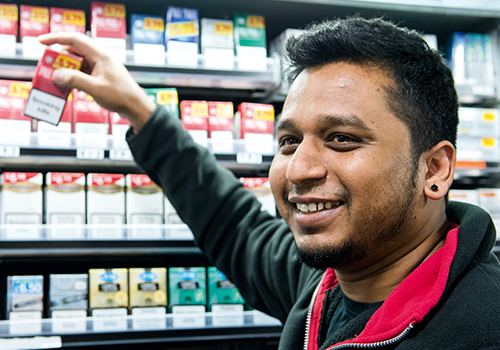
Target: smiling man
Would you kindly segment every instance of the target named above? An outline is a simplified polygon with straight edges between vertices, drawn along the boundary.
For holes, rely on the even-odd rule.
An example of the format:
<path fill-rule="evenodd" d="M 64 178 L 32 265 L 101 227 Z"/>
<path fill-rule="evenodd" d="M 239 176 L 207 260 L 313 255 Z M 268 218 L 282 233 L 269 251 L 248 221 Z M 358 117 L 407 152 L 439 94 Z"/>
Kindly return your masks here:
<path fill-rule="evenodd" d="M 245 299 L 254 307 L 278 318 L 284 323 L 280 349 L 334 349 L 357 348 L 412 349 L 495 349 L 500 348 L 500 269 L 498 260 L 491 252 L 496 235 L 490 216 L 478 207 L 445 201 L 454 176 L 458 103 L 451 74 L 438 53 L 430 49 L 418 34 L 383 21 L 353 18 L 318 24 L 288 45 L 292 66 L 292 85 L 276 129 L 278 150 L 270 170 L 270 181 L 278 208 L 284 220 L 271 217 L 228 170 L 218 166 L 211 155 L 192 140 L 179 123 L 162 108 L 151 102 L 122 66 L 114 62 L 86 37 L 60 34 L 40 37 L 42 44 L 67 44 L 67 49 L 85 58 L 86 73 L 60 70 L 54 74 L 54 82 L 86 91 L 105 107 L 128 118 L 134 128 L 129 131 L 128 140 L 136 160 L 155 182 L 161 185 L 182 218 L 191 228 L 199 245 L 214 264 L 236 283 Z"/>

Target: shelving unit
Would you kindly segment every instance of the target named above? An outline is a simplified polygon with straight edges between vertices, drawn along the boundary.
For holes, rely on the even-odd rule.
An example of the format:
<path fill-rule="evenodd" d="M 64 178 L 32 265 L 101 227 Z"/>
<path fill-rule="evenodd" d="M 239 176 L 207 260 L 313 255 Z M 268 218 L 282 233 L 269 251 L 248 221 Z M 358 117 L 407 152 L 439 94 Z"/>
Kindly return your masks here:
<path fill-rule="evenodd" d="M 500 23 L 500 6 L 493 2 L 405 1 L 403 5 L 395 1 L 299 0 L 255 0 L 251 1 L 213 0 L 209 2 L 198 0 L 147 0 L 143 1 L 123 0 L 128 13 L 164 14 L 167 5 L 197 8 L 202 18 L 232 18 L 233 13 L 255 13 L 265 16 L 268 43 L 288 28 L 303 28 L 310 23 L 327 18 L 344 17 L 356 14 L 369 18 L 382 16 L 392 21 L 426 33 L 436 34 L 442 45 L 454 31 L 487 33 L 497 29 Z M 144 266 L 209 266 L 210 262 L 194 244 L 187 228 L 162 226 L 134 228 L 152 231 L 161 238 L 137 239 L 129 238 L 134 227 L 128 226 L 119 227 L 123 239 L 88 239 L 90 226 L 81 227 L 83 238 L 63 238 L 54 233 L 58 228 L 43 225 L 29 228 L 27 239 L 12 239 L 8 232 L 16 227 L 0 226 L 0 300 L 5 300 L 7 275 L 63 273 L 87 273 L 89 268 L 102 268 Z M 28 343 L 36 336 L 46 337 L 47 342 L 74 349 L 120 347 L 124 349 L 168 344 L 172 348 L 210 348 L 275 349 L 282 328 L 274 323 L 254 323 L 254 314 L 246 311 L 243 326 L 217 327 L 212 325 L 212 314 L 205 315 L 207 327 L 191 329 L 177 329 L 172 326 L 171 314 L 166 316 L 160 329 L 136 330 L 131 316 L 124 319 L 125 329 L 94 331 L 94 318 L 85 319 L 85 332 L 53 333 L 51 320 L 42 320 L 42 332 L 11 333 L 12 321 L 0 321 L 0 349 L 3 340 L 21 335 Z M 177 66 L 141 66 L 133 63 L 132 52 L 128 52 L 126 66 L 138 83 L 145 87 L 177 87 L 180 99 L 200 99 L 229 100 L 237 104 L 241 102 L 273 102 L 278 113 L 286 96 L 275 94 L 282 81 L 279 57 L 269 57 L 266 71 L 216 70 L 203 68 L 203 56 L 199 55 L 199 65 L 196 69 Z M 116 142 L 110 135 L 106 142 L 108 146 L 93 153 L 91 148 L 77 147 L 74 135 L 62 146 L 41 144 L 37 134 L 32 133 L 29 145 L 0 145 L 0 171 L 59 171 L 137 173 L 143 172 L 133 161 L 123 140 Z M 261 153 L 246 149 L 243 141 L 235 141 L 232 150 L 227 152 L 214 152 L 212 143 L 207 146 L 220 163 L 240 176 L 267 176 L 274 152 Z M 466 187 L 500 182 L 500 163 L 477 163 L 471 164 L 465 163 L 457 170 L 456 181 L 459 186 Z M 32 80 L 37 61 L 22 58 L 20 45 L 16 58 L 0 58 L 0 79 L 19 80 Z M 457 86 L 462 103 L 497 105 L 497 95 L 477 93 L 471 86 Z M 18 4 L 77 8 L 86 10 L 88 28 L 90 0 L 76 0 L 69 3 L 61 0 L 27 1 L 13 1 Z M 0 317 L 5 320 L 5 307 L 1 307 Z M 495 250 L 500 253 L 500 244 Z"/>

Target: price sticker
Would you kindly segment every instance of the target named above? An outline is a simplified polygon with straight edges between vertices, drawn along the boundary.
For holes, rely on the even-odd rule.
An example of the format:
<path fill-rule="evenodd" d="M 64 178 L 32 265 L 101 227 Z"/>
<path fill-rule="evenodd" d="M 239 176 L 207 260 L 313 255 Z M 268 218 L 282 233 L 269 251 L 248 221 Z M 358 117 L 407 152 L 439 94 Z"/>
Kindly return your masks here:
<path fill-rule="evenodd" d="M 111 149 L 109 153 L 109 157 L 111 160 L 126 161 L 132 161 L 133 157 L 131 151 L 128 149 Z"/>
<path fill-rule="evenodd" d="M 239 152 L 236 156 L 236 160 L 238 164 L 262 164 L 262 155 L 257 153 L 253 153 Z"/>
<path fill-rule="evenodd" d="M 20 147 L 18 146 L 0 146 L 0 157 L 11 157 L 16 158 L 20 156 Z"/>
<path fill-rule="evenodd" d="M 100 160 L 104 159 L 104 149 L 98 148 L 78 148 L 77 151 L 77 159 L 85 159 L 96 160 Z"/>

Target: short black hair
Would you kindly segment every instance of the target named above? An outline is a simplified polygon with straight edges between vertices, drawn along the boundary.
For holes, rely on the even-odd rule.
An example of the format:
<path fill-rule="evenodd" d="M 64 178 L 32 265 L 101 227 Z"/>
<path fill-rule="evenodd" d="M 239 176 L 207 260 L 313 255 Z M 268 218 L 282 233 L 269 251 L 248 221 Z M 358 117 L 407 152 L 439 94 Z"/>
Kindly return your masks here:
<path fill-rule="evenodd" d="M 287 41 L 287 53 L 291 64 L 289 78 L 292 82 L 304 70 L 323 66 L 330 63 L 341 62 L 364 65 L 371 64 L 383 70 L 395 81 L 394 86 L 385 87 L 391 111 L 409 127 L 413 151 L 414 163 L 417 167 L 421 154 L 443 140 L 448 140 L 456 147 L 458 116 L 458 99 L 451 70 L 447 67 L 441 55 L 437 50 L 431 49 L 418 32 L 397 26 L 383 19 L 366 19 L 358 17 L 353 18 L 332 20 L 313 25 L 301 35 Z"/>

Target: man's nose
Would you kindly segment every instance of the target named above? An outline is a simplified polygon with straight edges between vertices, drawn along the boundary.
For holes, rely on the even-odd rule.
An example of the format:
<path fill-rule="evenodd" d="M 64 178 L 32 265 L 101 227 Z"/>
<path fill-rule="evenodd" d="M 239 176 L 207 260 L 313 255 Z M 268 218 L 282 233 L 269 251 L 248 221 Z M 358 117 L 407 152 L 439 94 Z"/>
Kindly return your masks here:
<path fill-rule="evenodd" d="M 303 140 L 296 149 L 290 161 L 287 166 L 286 176 L 289 181 L 295 185 L 299 185 L 305 182 L 318 180 L 327 176 L 327 170 L 325 164 L 325 159 L 323 159 L 320 147 L 315 141 L 309 141 Z"/>

